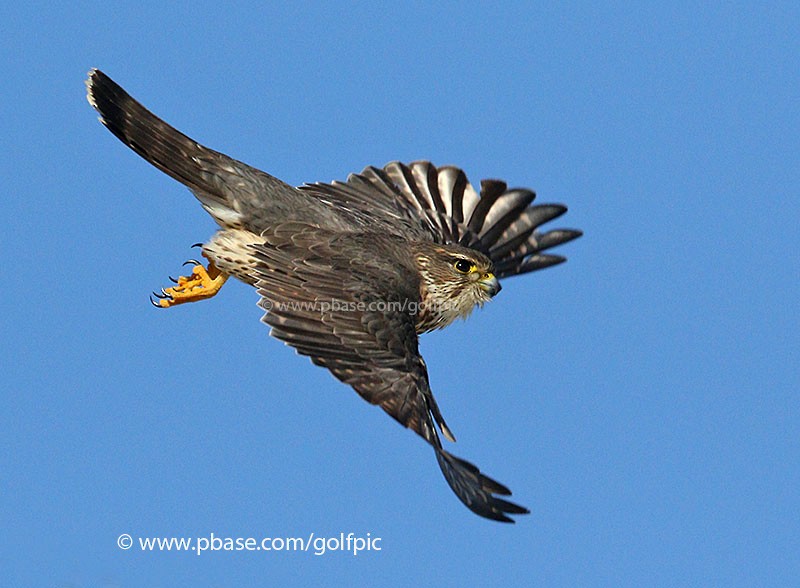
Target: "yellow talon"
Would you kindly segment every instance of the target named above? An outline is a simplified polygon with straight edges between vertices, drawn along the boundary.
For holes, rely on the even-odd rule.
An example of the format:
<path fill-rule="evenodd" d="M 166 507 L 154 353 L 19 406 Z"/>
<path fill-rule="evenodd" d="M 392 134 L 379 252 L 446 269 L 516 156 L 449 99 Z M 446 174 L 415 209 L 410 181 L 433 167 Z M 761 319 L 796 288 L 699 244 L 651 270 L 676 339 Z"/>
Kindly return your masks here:
<path fill-rule="evenodd" d="M 186 277 L 182 276 L 178 278 L 176 286 L 162 290 L 167 297 L 159 300 L 157 304 L 164 309 L 187 302 L 193 302 L 214 296 L 221 288 L 227 279 L 228 275 L 223 273 L 210 261 L 208 269 L 199 264 L 192 267 L 192 274 Z"/>

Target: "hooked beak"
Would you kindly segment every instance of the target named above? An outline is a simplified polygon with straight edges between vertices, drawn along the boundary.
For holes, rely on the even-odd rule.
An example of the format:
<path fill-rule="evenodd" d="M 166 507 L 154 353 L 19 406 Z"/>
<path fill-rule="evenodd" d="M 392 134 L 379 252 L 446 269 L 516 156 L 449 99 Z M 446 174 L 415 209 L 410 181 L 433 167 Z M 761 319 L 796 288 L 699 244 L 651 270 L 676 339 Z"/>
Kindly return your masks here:
<path fill-rule="evenodd" d="M 487 272 L 478 282 L 482 290 L 487 293 L 490 297 L 494 297 L 498 293 L 499 293 L 502 287 L 497 279 L 493 273 Z"/>

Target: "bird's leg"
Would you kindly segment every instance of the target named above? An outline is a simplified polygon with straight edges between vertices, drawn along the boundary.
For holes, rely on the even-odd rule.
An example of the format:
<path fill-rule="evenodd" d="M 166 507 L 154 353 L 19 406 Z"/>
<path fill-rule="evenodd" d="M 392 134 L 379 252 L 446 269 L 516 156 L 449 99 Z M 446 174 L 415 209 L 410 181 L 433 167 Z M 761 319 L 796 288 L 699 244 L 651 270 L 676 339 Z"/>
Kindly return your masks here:
<path fill-rule="evenodd" d="M 176 280 L 172 279 L 176 285 L 169 288 L 161 289 L 161 293 L 154 293 L 157 301 L 151 297 L 151 301 L 156 307 L 167 308 L 187 302 L 193 302 L 214 296 L 221 288 L 229 276 L 222 272 L 210 260 L 207 269 L 198 260 L 188 260 L 184 265 L 193 264 L 191 276 L 181 276 Z"/>

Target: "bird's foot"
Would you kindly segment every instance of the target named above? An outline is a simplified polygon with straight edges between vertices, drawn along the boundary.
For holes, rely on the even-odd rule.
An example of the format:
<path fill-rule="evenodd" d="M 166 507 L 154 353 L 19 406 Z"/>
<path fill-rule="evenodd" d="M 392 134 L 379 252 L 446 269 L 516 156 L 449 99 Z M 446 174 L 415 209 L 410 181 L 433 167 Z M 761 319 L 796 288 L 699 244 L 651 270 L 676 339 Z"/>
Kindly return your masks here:
<path fill-rule="evenodd" d="M 227 279 L 227 274 L 222 273 L 211 261 L 206 269 L 198 260 L 189 260 L 183 265 L 193 265 L 191 276 L 180 276 L 177 280 L 170 278 L 176 285 L 167 289 L 162 288 L 160 293 L 153 293 L 156 299 L 151 296 L 151 303 L 155 306 L 161 308 L 167 308 L 187 302 L 193 302 L 214 296 L 221 288 Z"/>

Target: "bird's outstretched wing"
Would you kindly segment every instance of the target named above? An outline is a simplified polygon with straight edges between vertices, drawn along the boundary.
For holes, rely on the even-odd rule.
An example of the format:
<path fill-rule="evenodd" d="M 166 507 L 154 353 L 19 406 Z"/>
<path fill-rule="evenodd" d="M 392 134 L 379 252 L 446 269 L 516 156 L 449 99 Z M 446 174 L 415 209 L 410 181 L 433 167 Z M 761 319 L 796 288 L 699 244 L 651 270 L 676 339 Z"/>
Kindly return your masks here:
<path fill-rule="evenodd" d="M 189 188 L 220 225 L 227 227 L 240 227 L 258 231 L 276 219 L 290 219 L 303 220 L 303 215 L 331 215 L 328 207 L 269 174 L 200 144 L 177 130 L 148 110 L 102 71 L 92 68 L 86 81 L 88 101 L 100 115 L 100 121 L 121 141 L 151 164 Z"/>
<path fill-rule="evenodd" d="M 581 236 L 581 231 L 570 229 L 556 229 L 541 233 L 538 229 L 541 225 L 566 213 L 567 207 L 560 204 L 532 204 L 536 193 L 527 189 L 508 189 L 506 183 L 498 180 L 482 180 L 480 194 L 474 189 L 461 169 L 450 166 L 437 168 L 428 161 L 418 161 L 407 165 L 399 162 L 388 163 L 383 169 L 368 166 L 359 174 L 351 174 L 346 181 L 327 184 L 312 184 L 300 188 L 316 192 L 344 207 L 357 210 L 368 210 L 372 214 L 389 218 L 412 237 L 423 237 L 441 243 L 455 243 L 481 251 L 493 260 L 498 277 L 507 277 L 545 268 L 565 261 L 565 257 L 542 252 Z"/>
<path fill-rule="evenodd" d="M 526 509 L 496 496 L 511 494 L 507 488 L 483 474 L 473 465 L 446 452 L 442 447 L 435 425 L 450 439 L 454 439 L 441 415 L 430 388 L 425 364 L 419 353 L 412 305 L 419 300 L 417 276 L 396 254 L 402 242 L 386 235 L 343 234 L 295 223 L 289 223 L 270 228 L 263 233 L 264 245 L 255 246 L 255 256 L 259 261 L 257 286 L 262 299 L 260 304 L 267 312 L 263 320 L 272 327 L 272 335 L 294 347 L 299 353 L 309 356 L 315 364 L 328 368 L 337 378 L 353 387 L 364 399 L 379 406 L 403 425 L 412 429 L 432 445 L 445 478 L 460 500 L 476 514 L 499 521 L 514 522 L 508 515 L 528 513 Z"/>
<path fill-rule="evenodd" d="M 344 229 L 366 227 L 394 233 L 412 239 L 428 239 L 441 243 L 456 243 L 484 252 L 494 261 L 497 277 L 506 277 L 544 268 L 565 261 L 564 257 L 542 252 L 580 236 L 581 231 L 561 229 L 541 233 L 537 230 L 540 225 L 563 214 L 567 207 L 556 204 L 532 205 L 535 194 L 527 189 L 507 189 L 506 183 L 496 180 L 483 180 L 479 196 L 461 169 L 449 166 L 438 168 L 423 160 L 406 165 L 395 161 L 382 168 L 368 167 L 359 174 L 352 174 L 347 181 L 328 184 L 313 184 L 295 188 L 264 172 L 202 145 L 177 130 L 149 111 L 100 70 L 92 69 L 86 82 L 88 102 L 99 112 L 101 122 L 125 144 L 153 165 L 188 187 L 221 226 L 231 228 L 245 228 L 257 233 L 277 222 L 291 220 Z"/>

